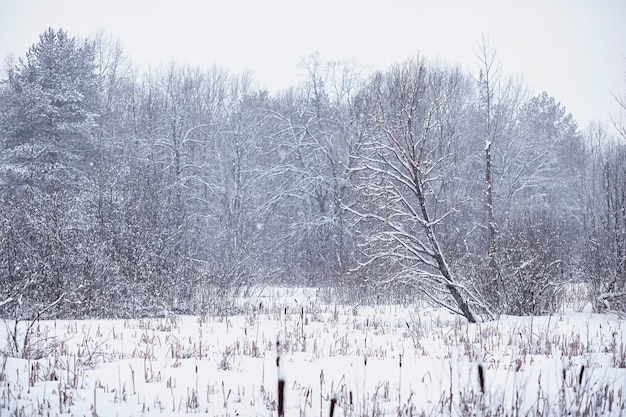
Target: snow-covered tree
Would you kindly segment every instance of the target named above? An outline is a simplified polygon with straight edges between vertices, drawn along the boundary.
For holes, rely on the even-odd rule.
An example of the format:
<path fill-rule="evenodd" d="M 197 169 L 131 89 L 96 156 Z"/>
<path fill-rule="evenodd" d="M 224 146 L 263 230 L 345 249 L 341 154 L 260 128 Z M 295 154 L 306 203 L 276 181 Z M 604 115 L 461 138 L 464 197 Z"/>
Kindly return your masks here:
<path fill-rule="evenodd" d="M 13 243 L 15 250 L 4 254 L 6 263 L 20 264 L 20 268 L 10 268 L 7 279 L 30 292 L 34 300 L 44 302 L 49 299 L 57 299 L 59 295 L 79 281 L 76 277 L 82 275 L 81 264 L 85 256 L 81 240 L 88 231 L 88 212 L 86 208 L 89 200 L 91 174 L 96 156 L 92 133 L 97 121 L 98 99 L 97 77 L 94 71 L 94 48 L 91 42 L 76 40 L 62 30 L 48 29 L 8 73 L 7 88 L 5 92 L 6 110 L 2 118 L 3 143 L 1 180 L 5 201 L 14 201 L 7 210 L 20 210 L 8 233 L 16 239 Z"/>
<path fill-rule="evenodd" d="M 280 94 L 271 113 L 276 122 L 272 143 L 279 159 L 267 176 L 274 181 L 281 179 L 279 187 L 275 190 L 273 203 L 278 205 L 277 212 L 286 218 L 278 238 L 287 250 L 285 256 L 293 274 L 317 282 L 323 279 L 335 283 L 340 278 L 344 278 L 351 265 L 354 239 L 345 218 L 342 202 L 351 198 L 350 180 L 354 173 L 351 169 L 355 162 L 351 155 L 355 154 L 362 143 L 363 128 L 359 116 L 356 102 L 361 86 L 358 70 L 350 64 L 333 62 L 323 64 L 316 55 L 302 63 L 309 76 L 303 85 Z"/>
<path fill-rule="evenodd" d="M 496 306 L 500 304 L 499 298 L 503 291 L 497 262 L 498 246 L 498 238 L 501 226 L 498 214 L 503 212 L 501 204 L 499 184 L 500 180 L 498 162 L 498 155 L 504 154 L 508 143 L 518 135 L 515 122 L 523 91 L 520 84 L 503 74 L 496 50 L 487 39 L 483 37 L 475 53 L 479 66 L 477 81 L 477 90 L 475 128 L 475 134 L 485 145 L 480 151 L 483 155 L 481 164 L 483 183 L 482 190 L 484 204 L 482 214 L 474 219 L 484 231 L 483 250 L 477 248 L 473 250 L 475 257 L 473 262 L 476 266 L 475 272 L 476 286 L 489 304 Z"/>
<path fill-rule="evenodd" d="M 383 275 L 382 284 L 401 284 L 415 288 L 429 299 L 463 315 L 471 323 L 477 319 L 469 303 L 471 297 L 450 266 L 448 258 L 439 240 L 446 238 L 440 234 L 439 226 L 455 213 L 459 207 L 451 207 L 438 213 L 434 209 L 441 196 L 441 185 L 450 170 L 449 144 L 458 132 L 448 130 L 443 116 L 458 91 L 458 79 L 453 73 L 428 66 L 423 58 L 417 57 L 392 68 L 388 73 L 378 73 L 371 79 L 367 95 L 368 102 L 364 111 L 372 126 L 369 139 L 359 156 L 360 181 L 356 185 L 361 195 L 359 203 L 346 208 L 355 215 L 356 225 L 362 232 L 364 256 L 362 267 L 382 267 L 388 271 Z"/>
<path fill-rule="evenodd" d="M 526 101 L 520 106 L 511 135 L 504 138 L 494 150 L 494 171 L 496 183 L 496 217 L 499 227 L 496 258 L 498 267 L 496 273 L 497 303 L 503 312 L 519 314 L 530 313 L 537 314 L 553 311 L 564 283 L 571 279 L 575 265 L 579 262 L 582 228 L 580 217 L 582 207 L 579 189 L 582 169 L 583 153 L 582 143 L 572 116 L 555 99 L 544 92 Z"/>
<path fill-rule="evenodd" d="M 619 94 L 614 97 L 622 110 L 619 115 L 613 115 L 613 125 L 618 135 L 611 135 L 605 125 L 597 123 L 586 130 L 586 157 L 584 163 L 585 174 L 581 183 L 583 200 L 585 204 L 583 214 L 586 242 L 583 253 L 584 257 L 582 262 L 593 305 L 598 310 L 626 311 L 626 121 L 626 95 Z"/>
<path fill-rule="evenodd" d="M 7 136 L 5 143 L 6 166 L 13 166 L 12 170 L 5 171 L 8 181 L 17 186 L 27 185 L 45 192 L 54 192 L 67 187 L 77 188 L 88 175 L 90 156 L 93 144 L 91 140 L 92 129 L 95 125 L 98 100 L 97 80 L 94 71 L 94 54 L 93 45 L 70 37 L 62 30 L 49 29 L 40 36 L 39 42 L 31 47 L 24 60 L 20 59 L 16 67 L 9 71 L 8 78 L 9 91 L 8 98 L 9 104 L 4 126 Z"/>

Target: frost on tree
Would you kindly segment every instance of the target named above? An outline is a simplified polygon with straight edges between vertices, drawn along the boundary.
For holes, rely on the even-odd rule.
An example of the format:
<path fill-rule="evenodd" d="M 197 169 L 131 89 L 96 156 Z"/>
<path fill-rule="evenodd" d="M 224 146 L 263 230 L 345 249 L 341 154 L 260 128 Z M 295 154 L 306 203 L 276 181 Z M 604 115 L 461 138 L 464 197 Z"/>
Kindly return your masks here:
<path fill-rule="evenodd" d="M 395 67 L 387 74 L 378 74 L 371 81 L 368 104 L 365 111 L 372 123 L 371 137 L 360 155 L 360 181 L 361 203 L 348 208 L 355 215 L 363 233 L 366 260 L 362 266 L 385 265 L 391 273 L 386 275 L 386 284 L 400 283 L 418 288 L 427 297 L 461 314 L 471 322 L 475 322 L 476 318 L 468 302 L 469 295 L 452 271 L 440 242 L 441 237 L 437 228 L 456 212 L 457 207 L 451 207 L 441 213 L 433 209 L 437 204 L 442 182 L 447 174 L 449 153 L 446 145 L 454 133 L 446 129 L 445 116 L 459 90 L 454 74 L 427 67 L 422 59 L 418 58 Z"/>
<path fill-rule="evenodd" d="M 84 216 L 79 215 L 88 203 L 89 176 L 96 154 L 91 134 L 95 125 L 97 102 L 97 85 L 94 70 L 93 44 L 68 37 L 64 31 L 48 29 L 8 74 L 8 87 L 4 92 L 8 110 L 1 121 L 4 134 L 1 179 L 7 216 L 12 219 L 5 232 L 12 241 L 10 251 L 3 254 L 8 280 L 8 292 L 13 287 L 32 293 L 35 300 L 43 303 L 56 298 L 67 289 L 67 276 L 82 262 L 80 242 L 85 231 Z"/>

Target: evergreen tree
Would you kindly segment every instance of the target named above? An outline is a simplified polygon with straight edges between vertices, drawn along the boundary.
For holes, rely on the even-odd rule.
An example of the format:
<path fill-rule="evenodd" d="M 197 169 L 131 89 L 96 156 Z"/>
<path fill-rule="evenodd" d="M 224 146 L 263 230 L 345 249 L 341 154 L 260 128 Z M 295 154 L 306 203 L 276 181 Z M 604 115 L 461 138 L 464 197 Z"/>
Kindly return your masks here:
<path fill-rule="evenodd" d="M 30 48 L 24 59 L 20 59 L 15 67 L 9 70 L 5 98 L 6 111 L 0 122 L 3 133 L 3 148 L 0 178 L 7 217 L 17 219 L 7 224 L 3 231 L 11 240 L 12 251 L 3 253 L 4 279 L 22 292 L 31 294 L 35 301 L 45 303 L 57 298 L 69 288 L 76 285 L 76 276 L 80 275 L 81 253 L 84 249 L 82 242 L 88 231 L 90 176 L 95 156 L 91 133 L 95 125 L 98 100 L 97 78 L 94 71 L 94 48 L 91 42 L 80 42 L 60 29 L 56 31 L 50 28 L 40 36 L 39 41 Z M 8 267 L 23 262 L 22 268 Z"/>

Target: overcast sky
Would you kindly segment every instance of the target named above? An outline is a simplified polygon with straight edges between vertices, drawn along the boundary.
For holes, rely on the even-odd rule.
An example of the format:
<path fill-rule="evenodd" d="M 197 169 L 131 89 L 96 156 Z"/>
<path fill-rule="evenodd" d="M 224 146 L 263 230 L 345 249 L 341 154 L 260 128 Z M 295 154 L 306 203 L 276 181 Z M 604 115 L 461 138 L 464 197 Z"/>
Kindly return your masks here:
<path fill-rule="evenodd" d="M 174 61 L 208 68 L 216 64 L 233 71 L 250 70 L 259 84 L 273 90 L 295 84 L 301 80 L 302 71 L 297 64 L 316 51 L 323 60 L 349 60 L 367 67 L 384 69 L 419 52 L 431 59 L 441 59 L 476 72 L 478 64 L 474 53 L 483 33 L 497 50 L 506 74 L 521 74 L 535 93 L 546 91 L 564 104 L 584 128 L 592 120 L 605 120 L 618 111 L 611 93 L 626 93 L 626 0 L 378 0 L 177 0 L 0 0 L 0 58 L 24 56 L 30 45 L 38 41 L 38 35 L 49 27 L 66 29 L 71 35 L 93 36 L 99 29 L 120 40 L 128 56 L 139 66 L 156 66 Z"/>

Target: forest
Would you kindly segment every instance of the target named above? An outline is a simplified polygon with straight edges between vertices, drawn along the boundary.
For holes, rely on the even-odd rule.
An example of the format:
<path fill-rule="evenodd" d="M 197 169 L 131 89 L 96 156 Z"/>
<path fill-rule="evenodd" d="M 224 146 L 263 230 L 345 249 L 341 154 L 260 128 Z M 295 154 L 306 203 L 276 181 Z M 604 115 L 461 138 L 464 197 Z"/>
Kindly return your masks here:
<path fill-rule="evenodd" d="M 89 39 L 48 28 L 24 56 L 7 66 L 0 79 L 0 317 L 15 318 L 139 317 L 229 311 L 233 297 L 269 285 L 334 288 L 334 296 L 357 304 L 419 299 L 446 308 L 473 322 L 504 315 L 540 315 L 558 311 L 563 296 L 573 291 L 597 311 L 626 311 L 626 123 L 596 123 L 581 129 L 566 108 L 547 92 L 531 93 L 521 80 L 503 73 L 496 51 L 486 39 L 477 43 L 475 71 L 470 72 L 417 54 L 382 71 L 368 73 L 353 63 L 326 62 L 314 54 L 301 61 L 309 80 L 279 92 L 256 88 L 252 73 L 233 74 L 218 67 L 204 69 L 175 64 L 139 71 L 117 41 L 100 34 Z M 626 114 L 626 96 L 615 96 Z"/>

